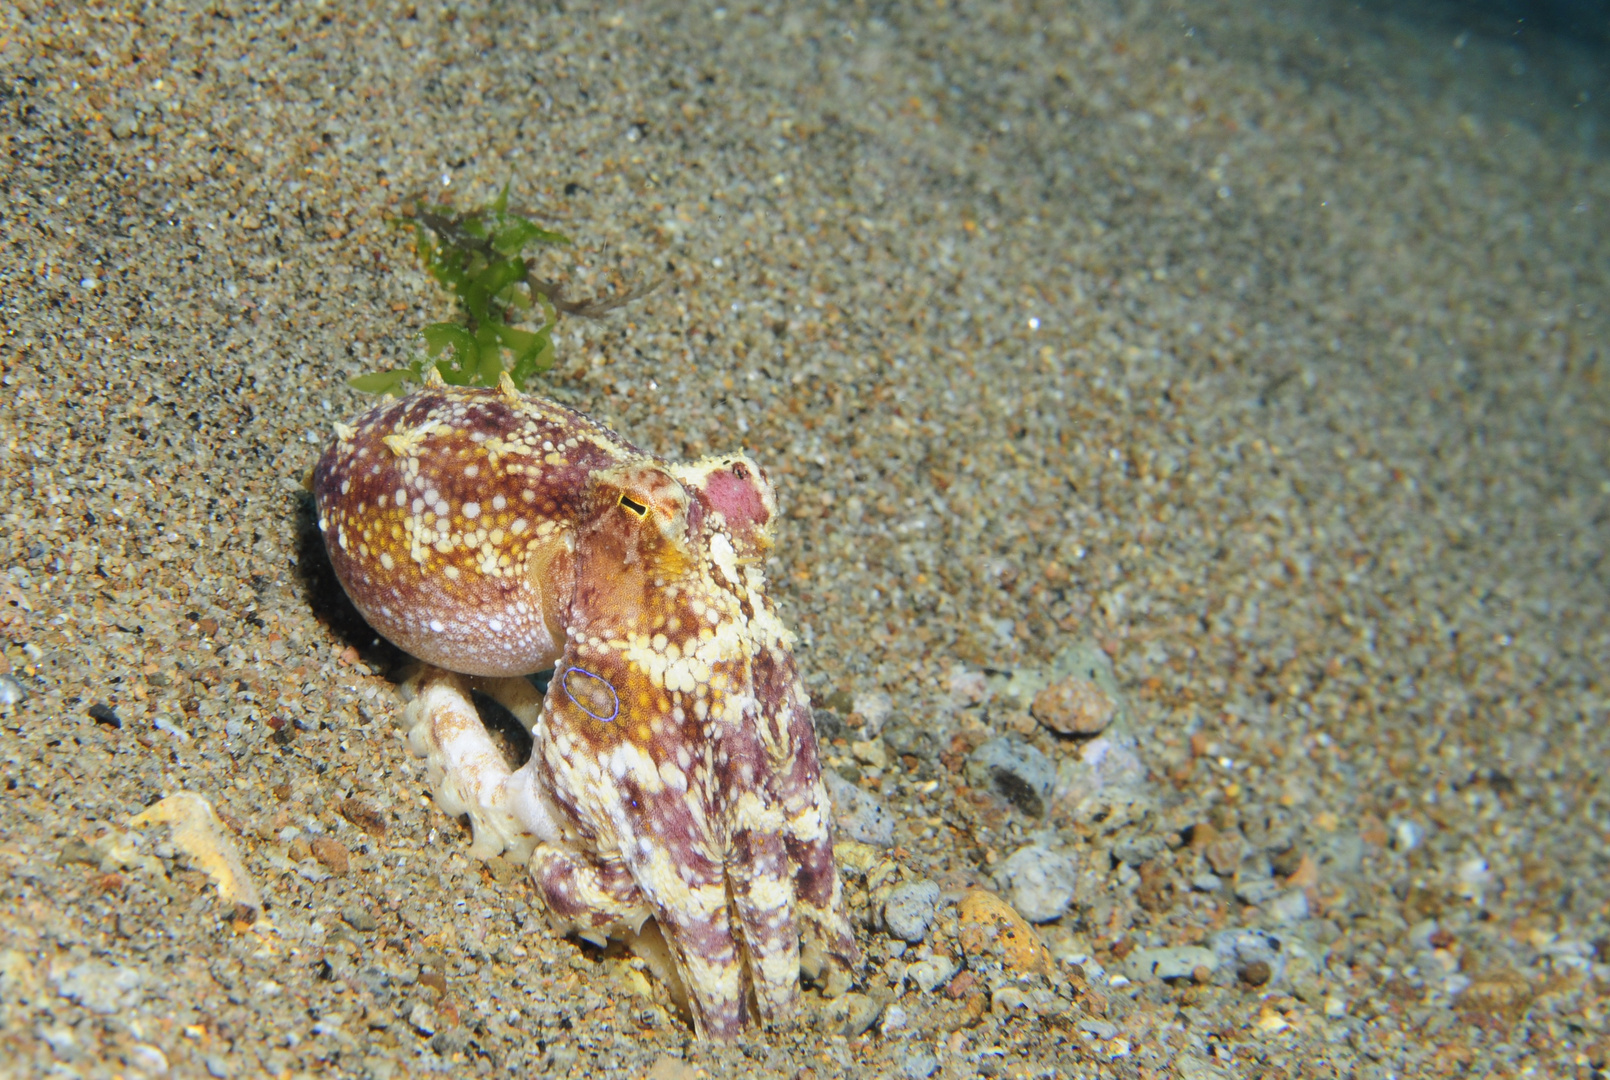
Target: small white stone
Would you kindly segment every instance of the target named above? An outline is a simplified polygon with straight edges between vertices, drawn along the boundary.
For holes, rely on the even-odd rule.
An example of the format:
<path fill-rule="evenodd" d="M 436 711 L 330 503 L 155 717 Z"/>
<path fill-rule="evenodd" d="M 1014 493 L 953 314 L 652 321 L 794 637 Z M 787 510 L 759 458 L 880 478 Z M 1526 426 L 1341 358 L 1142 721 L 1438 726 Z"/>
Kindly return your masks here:
<path fill-rule="evenodd" d="M 1038 923 L 1049 922 L 1062 916 L 1071 904 L 1077 880 L 1076 863 L 1072 853 L 1054 851 L 1037 842 L 1021 848 L 1003 863 L 996 874 L 1016 909 L 1028 921 Z"/>

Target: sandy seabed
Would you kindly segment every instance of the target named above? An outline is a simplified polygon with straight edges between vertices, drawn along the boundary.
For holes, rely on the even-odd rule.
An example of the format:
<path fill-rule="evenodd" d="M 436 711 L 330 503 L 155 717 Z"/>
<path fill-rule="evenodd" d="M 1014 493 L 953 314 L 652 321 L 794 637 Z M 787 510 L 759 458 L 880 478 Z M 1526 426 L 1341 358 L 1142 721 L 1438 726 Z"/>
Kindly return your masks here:
<path fill-rule="evenodd" d="M 1602 57 L 1449 24 L 1245 4 L 941 3 L 916 6 L 214 5 L 204 12 L 22 4 L 0 14 L 0 383 L 0 866 L 0 1072 L 21 1076 L 551 1075 L 825 1077 L 1601 1075 L 1610 1051 L 1605 686 L 1610 180 Z M 543 264 L 580 295 L 659 278 L 659 291 L 604 321 L 564 323 L 548 392 L 671 458 L 744 445 L 771 470 L 788 514 L 770 574 L 814 696 L 828 764 L 893 819 L 889 843 L 847 846 L 846 874 L 867 961 L 850 1008 L 808 993 L 806 1024 L 723 1047 L 700 1043 L 635 960 L 549 935 L 518 867 L 470 860 L 463 827 L 435 809 L 396 729 L 395 656 L 354 619 L 322 560 L 303 480 L 333 426 L 366 405 L 344 380 L 412 357 L 419 327 L 450 312 L 388 216 L 422 193 L 480 203 L 510 180 L 514 199 L 577 239 Z M 1115 725 L 1097 738 L 1054 735 L 1026 711 L 1026 692 L 1069 655 L 1110 659 Z M 207 798 L 262 900 L 255 922 L 162 827 L 129 819 L 179 790 Z M 1023 847 L 1077 865 L 1036 952 L 964 903 L 984 888 L 1027 910 Z M 890 883 L 934 881 L 939 914 L 920 945 L 891 938 L 879 908 Z M 1041 804 L 1001 798 L 977 756 L 1000 745 L 1060 777 Z"/>

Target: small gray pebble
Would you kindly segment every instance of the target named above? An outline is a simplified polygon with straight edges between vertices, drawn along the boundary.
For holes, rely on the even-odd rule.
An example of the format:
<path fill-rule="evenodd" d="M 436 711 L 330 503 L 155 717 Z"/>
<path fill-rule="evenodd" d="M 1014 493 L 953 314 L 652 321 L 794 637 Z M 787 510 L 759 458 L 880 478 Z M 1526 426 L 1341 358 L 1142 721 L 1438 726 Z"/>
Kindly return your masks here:
<path fill-rule="evenodd" d="M 1326 918 L 1312 918 L 1303 922 L 1297 929 L 1301 936 L 1310 943 L 1321 948 L 1330 945 L 1341 937 L 1341 928 L 1333 921 Z"/>
<path fill-rule="evenodd" d="M 1289 926 L 1304 922 L 1310 915 L 1310 906 L 1305 892 L 1300 889 L 1291 889 L 1276 896 L 1266 905 L 1265 910 L 1268 917 L 1275 925 Z"/>
<path fill-rule="evenodd" d="M 949 982 L 958 970 L 958 965 L 946 955 L 940 955 L 908 965 L 904 976 L 925 993 L 930 993 Z"/>
<path fill-rule="evenodd" d="M 1244 873 L 1238 877 L 1235 886 L 1235 895 L 1246 904 L 1262 906 L 1276 897 L 1280 890 L 1279 884 L 1270 877 L 1256 877 L 1248 878 Z"/>
<path fill-rule="evenodd" d="M 1220 931 L 1209 942 L 1219 962 L 1215 972 L 1214 981 L 1222 985 L 1234 982 L 1242 970 L 1254 963 L 1261 962 L 1268 965 L 1269 971 L 1267 986 L 1271 988 L 1284 981 L 1287 962 L 1287 956 L 1278 937 L 1258 930 L 1246 929 Z"/>
<path fill-rule="evenodd" d="M 1193 878 L 1190 885 L 1194 890 L 1205 893 L 1212 893 L 1217 892 L 1223 887 L 1223 880 L 1216 875 L 1211 873 L 1203 873 Z"/>
<path fill-rule="evenodd" d="M 432 1050 L 439 1055 L 448 1056 L 463 1051 L 470 1041 L 470 1033 L 464 1028 L 460 1026 L 439 1032 L 432 1037 L 429 1044 Z"/>
<path fill-rule="evenodd" d="M 209 1075 L 219 1080 L 228 1080 L 232 1075 L 232 1069 L 227 1059 L 217 1055 L 210 1055 L 205 1058 L 205 1066 Z"/>
<path fill-rule="evenodd" d="M 939 1063 L 937 1058 L 930 1050 L 919 1048 L 907 1054 L 902 1068 L 904 1076 L 911 1080 L 926 1080 L 938 1070 Z"/>
<path fill-rule="evenodd" d="M 1213 972 L 1219 965 L 1219 958 L 1213 950 L 1197 946 L 1177 946 L 1138 949 L 1127 958 L 1126 965 L 1130 977 L 1139 981 L 1169 980 L 1191 978 L 1199 966 Z"/>
<path fill-rule="evenodd" d="M 990 740 L 979 747 L 969 758 L 966 771 L 970 783 L 975 787 L 990 791 L 1004 798 L 1029 816 L 1038 817 L 1043 816 L 1056 781 L 1056 766 L 1040 751 L 1021 739 L 1009 736 Z"/>
<path fill-rule="evenodd" d="M 821 775 L 834 808 L 834 819 L 844 837 L 858 842 L 887 847 L 893 843 L 893 817 L 877 798 L 832 770 L 827 770 Z"/>
<path fill-rule="evenodd" d="M 382 967 L 371 965 L 357 971 L 357 979 L 381 1005 L 389 1004 L 393 997 L 391 976 Z"/>
<path fill-rule="evenodd" d="M 872 1027 L 883 1011 L 883 1004 L 870 996 L 856 992 L 851 992 L 827 1002 L 821 1014 L 823 1027 L 830 1034 L 838 1034 L 853 1038 L 863 1033 Z"/>
<path fill-rule="evenodd" d="M 77 1003 L 87 1010 L 104 1015 L 120 1013 L 139 1004 L 145 997 L 144 988 L 147 980 L 142 970 L 131 966 L 112 965 L 96 961 L 86 961 L 55 977 L 58 992 L 61 996 Z"/>
<path fill-rule="evenodd" d="M 892 936 L 905 942 L 916 943 L 922 941 L 935 916 L 940 894 L 939 886 L 933 881 L 922 880 L 903 883 L 892 890 L 884 905 L 884 925 Z"/>
<path fill-rule="evenodd" d="M 1076 863 L 1072 854 L 1053 851 L 1040 844 L 1030 844 L 1018 850 L 1003 863 L 995 876 L 1008 894 L 1014 908 L 1027 920 L 1034 923 L 1049 922 L 1061 917 L 1071 905 L 1077 881 Z"/>
<path fill-rule="evenodd" d="M 127 139 L 138 133 L 140 128 L 137 116 L 131 109 L 119 109 L 110 116 L 109 128 L 114 138 L 121 140 Z"/>
<path fill-rule="evenodd" d="M 1079 1021 L 1077 1026 L 1081 1030 L 1098 1038 L 1105 1039 L 1112 1039 L 1118 1032 L 1117 1026 L 1107 1021 L 1094 1018 L 1084 1018 Z"/>
<path fill-rule="evenodd" d="M 437 1021 L 434 1009 L 425 1002 L 421 1001 L 415 1003 L 408 1015 L 408 1022 L 421 1036 L 433 1036 L 437 1029 Z"/>
<path fill-rule="evenodd" d="M 369 932 L 375 930 L 378 924 L 372 914 L 360 906 L 352 905 L 341 909 L 340 917 L 354 929 L 363 932 Z"/>
<path fill-rule="evenodd" d="M 21 703 L 27 696 L 26 690 L 19 681 L 10 675 L 0 674 L 0 706 L 7 706 Z"/>

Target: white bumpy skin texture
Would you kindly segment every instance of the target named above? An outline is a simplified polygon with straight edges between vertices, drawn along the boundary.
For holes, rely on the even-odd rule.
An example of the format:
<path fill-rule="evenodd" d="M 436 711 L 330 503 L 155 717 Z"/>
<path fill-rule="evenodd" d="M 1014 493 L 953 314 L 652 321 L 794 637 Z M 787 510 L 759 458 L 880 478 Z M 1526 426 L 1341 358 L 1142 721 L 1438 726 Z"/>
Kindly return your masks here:
<path fill-rule="evenodd" d="M 668 944 L 700 1035 L 727 1039 L 753 1022 L 786 1023 L 799 1009 L 800 974 L 841 987 L 859 962 L 833 858 L 833 835 L 809 702 L 790 652 L 791 637 L 766 596 L 762 564 L 772 541 L 776 499 L 764 473 L 742 453 L 679 466 L 643 453 L 589 418 L 550 402 L 519 395 L 506 379 L 498 391 L 433 385 L 340 426 L 314 472 L 319 523 L 336 575 L 374 629 L 422 661 L 404 717 L 441 809 L 472 822 L 476 857 L 500 854 L 526 862 L 556 929 L 590 938 L 633 936 L 651 916 Z M 529 761 L 512 769 L 482 725 L 469 695 L 482 690 L 508 707 L 531 731 Z M 543 698 L 523 676 L 552 668 L 555 673 Z"/>

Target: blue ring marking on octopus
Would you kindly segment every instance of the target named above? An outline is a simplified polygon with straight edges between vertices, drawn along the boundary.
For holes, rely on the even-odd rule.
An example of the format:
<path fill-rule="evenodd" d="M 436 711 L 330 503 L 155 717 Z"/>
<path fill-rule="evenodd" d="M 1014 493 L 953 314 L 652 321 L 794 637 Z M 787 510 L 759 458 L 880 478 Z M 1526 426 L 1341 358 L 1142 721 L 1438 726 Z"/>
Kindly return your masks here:
<path fill-rule="evenodd" d="M 567 695 L 576 706 L 595 719 L 606 723 L 611 722 L 618 716 L 620 709 L 618 696 L 612 684 L 607 680 L 591 672 L 576 666 L 572 666 L 566 670 L 561 679 L 561 685 Z M 613 710 L 607 717 L 594 712 L 573 693 L 568 684 L 570 676 L 577 673 L 599 682 L 609 691 L 614 705 Z"/>

